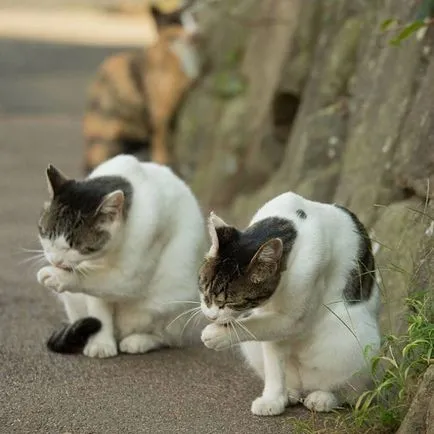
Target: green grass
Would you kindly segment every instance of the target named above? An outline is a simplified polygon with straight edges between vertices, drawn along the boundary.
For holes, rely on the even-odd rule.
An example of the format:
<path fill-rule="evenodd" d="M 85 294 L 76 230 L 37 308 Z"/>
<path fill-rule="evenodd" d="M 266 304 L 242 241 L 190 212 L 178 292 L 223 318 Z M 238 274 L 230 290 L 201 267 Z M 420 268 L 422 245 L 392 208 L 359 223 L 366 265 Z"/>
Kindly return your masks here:
<path fill-rule="evenodd" d="M 338 412 L 332 415 L 322 416 L 312 413 L 310 419 L 304 420 L 290 418 L 294 433 L 300 434 L 323 433 L 386 434 L 396 432 L 406 413 L 416 389 L 418 381 L 421 375 L 433 361 L 434 353 L 433 349 L 434 335 L 434 302 L 432 297 L 426 293 L 413 294 L 407 301 L 409 310 L 407 333 L 401 336 L 388 335 L 384 337 L 382 350 L 378 356 L 372 359 L 371 365 L 374 382 L 374 387 L 360 396 L 354 408 L 345 412 Z"/>

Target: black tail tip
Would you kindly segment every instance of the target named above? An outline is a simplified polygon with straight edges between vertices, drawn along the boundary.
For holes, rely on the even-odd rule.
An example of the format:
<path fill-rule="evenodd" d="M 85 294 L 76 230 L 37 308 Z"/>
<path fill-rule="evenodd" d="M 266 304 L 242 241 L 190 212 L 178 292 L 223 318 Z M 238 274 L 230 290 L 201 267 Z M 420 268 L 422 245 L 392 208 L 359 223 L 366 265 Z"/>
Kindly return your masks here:
<path fill-rule="evenodd" d="M 99 319 L 92 317 L 87 317 L 78 320 L 71 324 L 65 324 L 63 325 L 51 335 L 46 344 L 48 349 L 53 352 L 67 354 L 73 354 L 81 352 L 86 344 L 89 337 L 96 333 L 100 330 L 102 325 Z"/>

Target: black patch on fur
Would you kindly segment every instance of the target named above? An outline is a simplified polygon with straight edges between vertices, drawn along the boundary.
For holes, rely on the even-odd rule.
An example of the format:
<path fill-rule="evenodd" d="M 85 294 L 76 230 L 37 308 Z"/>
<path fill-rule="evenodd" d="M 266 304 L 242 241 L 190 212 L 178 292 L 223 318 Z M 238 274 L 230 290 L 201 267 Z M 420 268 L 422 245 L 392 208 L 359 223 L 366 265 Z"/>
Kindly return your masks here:
<path fill-rule="evenodd" d="M 92 317 L 87 317 L 76 321 L 72 324 L 68 324 L 64 325 L 53 333 L 48 340 L 46 345 L 50 351 L 58 353 L 68 354 L 81 353 L 89 338 L 100 330 L 102 325 L 99 319 Z"/>
<path fill-rule="evenodd" d="M 299 218 L 304 220 L 305 219 L 307 218 L 307 214 L 301 209 L 297 209 L 299 210 L 296 210 L 296 214 Z"/>
<path fill-rule="evenodd" d="M 350 216 L 356 228 L 356 232 L 359 236 L 359 248 L 357 256 L 357 263 L 351 272 L 344 290 L 344 299 L 350 304 L 369 300 L 375 281 L 375 262 L 373 254 L 371 241 L 365 227 L 353 212 L 344 207 L 339 205 L 334 205 Z"/>
<path fill-rule="evenodd" d="M 280 238 L 283 243 L 284 257 L 288 254 L 292 247 L 297 234 L 295 227 L 292 221 L 277 217 L 269 217 L 254 224 L 242 232 L 233 227 L 222 227 L 217 229 L 217 233 L 219 240 L 219 258 L 223 259 L 220 265 L 221 268 L 230 267 L 228 264 L 231 260 L 236 263 L 239 270 L 243 272 L 248 265 L 259 248 L 266 242 L 274 238 Z"/>
<path fill-rule="evenodd" d="M 73 212 L 77 212 L 85 216 L 90 216 L 94 215 L 97 209 L 106 195 L 117 190 L 122 190 L 125 196 L 125 212 L 128 213 L 131 203 L 133 191 L 131 184 L 124 178 L 120 176 L 100 176 L 82 181 L 69 180 L 65 184 L 54 197 L 53 202 L 67 207 Z"/>

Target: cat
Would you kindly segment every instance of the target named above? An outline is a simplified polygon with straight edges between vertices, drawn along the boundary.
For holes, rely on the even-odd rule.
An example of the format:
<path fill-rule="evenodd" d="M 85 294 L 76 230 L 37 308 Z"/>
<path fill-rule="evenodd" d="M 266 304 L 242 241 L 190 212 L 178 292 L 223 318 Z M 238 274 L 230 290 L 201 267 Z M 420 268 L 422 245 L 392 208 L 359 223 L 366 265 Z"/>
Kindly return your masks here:
<path fill-rule="evenodd" d="M 85 144 L 84 159 L 84 172 L 87 174 L 104 161 L 119 154 L 134 154 L 142 159 L 168 165 L 173 162 L 168 143 L 170 134 L 174 127 L 175 115 L 187 90 L 191 88 L 200 74 L 201 68 L 197 47 L 199 36 L 197 25 L 191 13 L 186 9 L 189 4 L 178 11 L 165 14 L 161 13 L 158 8 L 152 6 L 151 11 L 157 26 L 158 38 L 154 44 L 143 49 L 124 51 L 107 58 L 99 68 L 94 79 L 89 88 L 83 121 L 83 132 Z"/>
<path fill-rule="evenodd" d="M 39 238 L 49 265 L 40 269 L 37 274 L 38 282 L 58 294 L 64 305 L 69 324 L 56 331 L 47 342 L 48 348 L 54 352 L 71 353 L 82 351 L 88 357 L 114 357 L 119 351 L 127 353 L 144 353 L 163 346 L 182 346 L 195 337 L 186 333 L 187 322 L 181 314 L 193 305 L 199 304 L 197 274 L 205 249 L 205 226 L 202 214 L 197 202 L 187 185 L 168 168 L 154 163 L 141 163 L 134 156 L 120 155 L 101 164 L 83 181 L 70 180 L 52 165 L 47 168 L 47 177 L 51 200 L 45 204 L 39 222 Z"/>
<path fill-rule="evenodd" d="M 222 350 L 240 342 L 241 351 L 249 364 L 264 381 L 263 395 L 252 402 L 251 412 L 257 415 L 277 415 L 282 413 L 287 405 L 300 402 L 313 411 L 329 411 L 346 402 L 352 403 L 370 385 L 369 358 L 377 352 L 380 344 L 378 317 L 380 305 L 379 290 L 375 277 L 375 263 L 368 235 L 363 225 L 352 212 L 341 206 L 310 201 L 294 193 L 287 192 L 274 198 L 257 211 L 247 228 L 243 232 L 229 225 L 212 212 L 209 219 L 211 246 L 199 274 L 199 281 L 202 312 L 211 323 L 204 328 L 201 338 L 206 347 L 216 350 Z"/>

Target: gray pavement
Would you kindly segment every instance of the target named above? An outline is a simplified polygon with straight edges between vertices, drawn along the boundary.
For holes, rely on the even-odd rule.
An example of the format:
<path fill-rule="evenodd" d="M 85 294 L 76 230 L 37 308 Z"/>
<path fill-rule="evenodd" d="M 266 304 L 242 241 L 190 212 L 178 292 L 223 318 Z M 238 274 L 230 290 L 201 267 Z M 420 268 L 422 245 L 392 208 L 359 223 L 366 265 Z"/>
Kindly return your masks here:
<path fill-rule="evenodd" d="M 299 407 L 287 410 L 284 416 L 261 419 L 250 414 L 250 402 L 261 392 L 261 384 L 243 364 L 235 352 L 216 353 L 201 347 L 178 350 L 164 350 L 140 356 L 122 356 L 105 360 L 95 360 L 79 356 L 65 356 L 48 353 L 44 343 L 49 334 L 63 320 L 63 312 L 53 295 L 36 283 L 35 274 L 38 268 L 35 264 L 22 262 L 29 256 L 22 250 L 39 248 L 36 238 L 36 224 L 40 207 L 47 197 L 43 170 L 50 161 L 72 176 L 80 174 L 81 139 L 80 126 L 86 85 L 97 65 L 112 49 L 37 44 L 0 40 L 0 433 L 100 434 L 133 433 L 291 433 L 291 417 L 309 418 L 308 412 Z"/>

